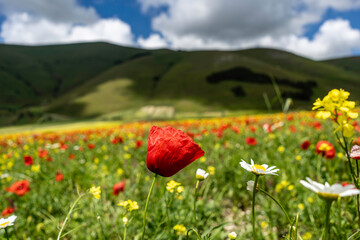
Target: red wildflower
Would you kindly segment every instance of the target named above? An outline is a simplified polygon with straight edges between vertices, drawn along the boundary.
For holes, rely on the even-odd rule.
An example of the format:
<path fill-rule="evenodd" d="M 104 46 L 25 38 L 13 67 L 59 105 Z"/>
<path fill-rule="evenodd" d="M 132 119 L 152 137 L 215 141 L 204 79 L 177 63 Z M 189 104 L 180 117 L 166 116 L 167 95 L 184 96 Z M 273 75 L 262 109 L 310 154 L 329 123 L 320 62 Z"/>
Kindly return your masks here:
<path fill-rule="evenodd" d="M 95 148 L 95 144 L 90 143 L 86 146 L 90 149 L 94 149 Z"/>
<path fill-rule="evenodd" d="M 137 149 L 141 147 L 143 145 L 143 141 L 139 140 L 137 140 L 136 143 L 136 147 Z"/>
<path fill-rule="evenodd" d="M 147 166 L 149 170 L 155 173 L 165 177 L 169 177 L 175 174 L 182 169 L 204 155 L 204 151 L 188 136 L 182 131 L 169 127 L 161 128 L 154 125 L 150 130 L 149 134 L 147 154 Z"/>
<path fill-rule="evenodd" d="M 289 128 L 291 132 L 296 133 L 297 131 L 296 127 L 293 125 L 292 124 Z"/>
<path fill-rule="evenodd" d="M 316 146 L 316 153 L 320 154 L 324 157 L 328 159 L 333 159 L 335 156 L 335 149 L 333 145 L 330 142 L 321 140 L 321 141 L 318 142 Z"/>
<path fill-rule="evenodd" d="M 314 121 L 316 122 L 312 122 L 314 123 L 312 124 L 315 129 L 320 130 L 322 127 L 321 122 L 317 121 Z"/>
<path fill-rule="evenodd" d="M 33 165 L 33 158 L 31 156 L 27 155 L 25 156 L 24 157 L 24 162 L 26 166 Z"/>
<path fill-rule="evenodd" d="M 57 171 L 57 173 L 55 177 L 55 179 L 57 182 L 61 182 L 64 178 L 64 175 L 59 171 Z"/>
<path fill-rule="evenodd" d="M 72 153 L 72 155 L 71 153 L 68 157 L 68 159 L 73 159 L 77 156 L 76 155 Z"/>
<path fill-rule="evenodd" d="M 111 141 L 112 144 L 122 144 L 124 141 L 122 137 L 118 136 L 114 137 Z"/>
<path fill-rule="evenodd" d="M 38 150 L 38 156 L 41 158 L 46 158 L 48 155 L 49 154 L 47 150 L 44 150 L 40 148 Z"/>
<path fill-rule="evenodd" d="M 113 189 L 113 195 L 115 196 L 119 194 L 119 193 L 124 191 L 125 185 L 125 180 L 122 180 L 124 181 L 114 184 Z"/>
<path fill-rule="evenodd" d="M 310 145 L 310 141 L 308 140 L 304 140 L 306 141 L 302 142 L 300 146 L 303 150 L 307 150 L 308 149 Z"/>
<path fill-rule="evenodd" d="M 26 194 L 30 189 L 29 185 L 30 185 L 29 181 L 25 180 L 21 180 L 21 181 L 14 182 L 10 187 L 11 188 L 6 189 L 6 191 L 14 193 L 19 196 L 22 196 Z"/>
<path fill-rule="evenodd" d="M 8 207 L 2 211 L 2 216 L 5 217 L 8 215 L 12 214 L 16 209 L 14 206 L 14 208 L 12 207 Z"/>
<path fill-rule="evenodd" d="M 248 137 L 245 139 L 246 143 L 247 144 L 252 146 L 256 146 L 257 144 L 257 142 L 255 138 L 253 137 Z"/>

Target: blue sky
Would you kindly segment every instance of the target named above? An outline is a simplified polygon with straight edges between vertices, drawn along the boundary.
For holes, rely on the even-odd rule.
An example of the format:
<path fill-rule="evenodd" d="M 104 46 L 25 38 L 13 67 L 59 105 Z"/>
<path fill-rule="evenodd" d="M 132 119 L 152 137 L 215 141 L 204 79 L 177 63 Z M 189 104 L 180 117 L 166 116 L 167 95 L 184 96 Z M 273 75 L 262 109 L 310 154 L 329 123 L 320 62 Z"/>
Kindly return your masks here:
<path fill-rule="evenodd" d="M 107 41 L 115 44 L 153 49 L 158 48 L 164 48 L 188 50 L 216 49 L 223 50 L 243 49 L 253 47 L 271 47 L 281 49 L 314 59 L 324 59 L 355 55 L 360 55 L 360 0 L 207 0 L 50 0 L 0 0 L 0 43 L 34 45 L 96 41 Z"/>

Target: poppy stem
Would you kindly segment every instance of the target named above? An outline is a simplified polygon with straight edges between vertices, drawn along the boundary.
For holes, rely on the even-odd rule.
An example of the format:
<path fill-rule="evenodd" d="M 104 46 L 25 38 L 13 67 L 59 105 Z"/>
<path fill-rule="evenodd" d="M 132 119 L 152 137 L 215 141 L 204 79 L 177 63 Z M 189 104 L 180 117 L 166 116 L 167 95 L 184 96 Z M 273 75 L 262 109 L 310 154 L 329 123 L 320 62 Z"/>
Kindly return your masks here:
<path fill-rule="evenodd" d="M 146 220 L 146 216 L 149 200 L 154 186 L 158 175 L 156 174 L 155 173 L 151 187 L 149 191 L 145 207 L 143 215 L 143 224 L 142 235 L 141 240 L 143 240 L 145 235 Z"/>
<path fill-rule="evenodd" d="M 252 221 L 253 235 L 253 239 L 256 240 L 255 222 L 255 203 L 256 187 L 258 182 L 259 176 L 260 175 L 256 175 L 255 181 L 254 184 L 253 191 L 252 208 Z"/>
<path fill-rule="evenodd" d="M 329 239 L 330 231 L 330 212 L 332 201 L 327 200 L 326 203 L 326 218 L 325 222 L 324 237 L 324 238 L 322 239 L 327 240 Z"/>
<path fill-rule="evenodd" d="M 196 208 L 196 204 L 198 191 L 199 181 L 200 183 L 199 179 L 196 184 L 196 186 L 194 196 L 194 216 L 195 226 L 197 229 L 197 223 Z"/>

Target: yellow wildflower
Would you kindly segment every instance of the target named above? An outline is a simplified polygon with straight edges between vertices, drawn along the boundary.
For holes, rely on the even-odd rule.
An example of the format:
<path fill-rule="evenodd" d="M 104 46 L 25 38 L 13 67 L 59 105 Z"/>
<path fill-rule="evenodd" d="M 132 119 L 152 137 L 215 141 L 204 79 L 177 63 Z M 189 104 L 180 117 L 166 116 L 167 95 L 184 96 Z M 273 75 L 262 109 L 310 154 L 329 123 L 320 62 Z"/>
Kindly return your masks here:
<path fill-rule="evenodd" d="M 185 235 L 187 230 L 186 231 L 186 227 L 182 224 L 178 225 L 175 225 L 173 228 L 176 232 L 177 235 Z"/>
<path fill-rule="evenodd" d="M 100 199 L 101 189 L 99 185 L 98 187 L 92 186 L 89 190 L 89 191 L 93 196 L 94 198 L 99 199 Z"/>

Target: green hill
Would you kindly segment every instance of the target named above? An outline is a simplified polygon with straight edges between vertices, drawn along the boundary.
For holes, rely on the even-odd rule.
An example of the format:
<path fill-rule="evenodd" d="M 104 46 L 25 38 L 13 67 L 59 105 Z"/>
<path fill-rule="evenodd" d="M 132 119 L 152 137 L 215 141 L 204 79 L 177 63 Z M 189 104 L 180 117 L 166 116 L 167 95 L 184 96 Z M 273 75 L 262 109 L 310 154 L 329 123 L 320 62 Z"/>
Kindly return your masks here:
<path fill-rule="evenodd" d="M 324 61 L 327 63 L 329 63 L 333 65 L 338 66 L 346 70 L 355 72 L 359 74 L 360 74 L 360 56 L 353 56 L 355 57 L 351 57 L 335 59 Z"/>
<path fill-rule="evenodd" d="M 30 46 L 0 45 L 0 111 L 4 119 L 3 123 L 18 121 L 23 118 L 37 118 L 50 113 L 59 116 L 85 118 L 110 114 L 115 112 L 138 111 L 141 107 L 150 105 L 171 106 L 178 112 L 197 112 L 253 109 L 262 110 L 266 109 L 263 96 L 265 92 L 271 100 L 275 95 L 271 78 L 278 84 L 284 97 L 292 97 L 297 108 L 309 108 L 315 97 L 323 95 L 332 88 L 342 88 L 351 90 L 352 99 L 360 99 L 360 72 L 329 61 L 319 62 L 310 60 L 287 52 L 271 49 L 252 49 L 237 51 L 195 51 L 191 52 L 164 50 L 146 50 L 119 46 L 106 43 L 84 43 L 76 44 L 28 47 Z M 8 116 L 15 116 L 10 121 Z"/>

